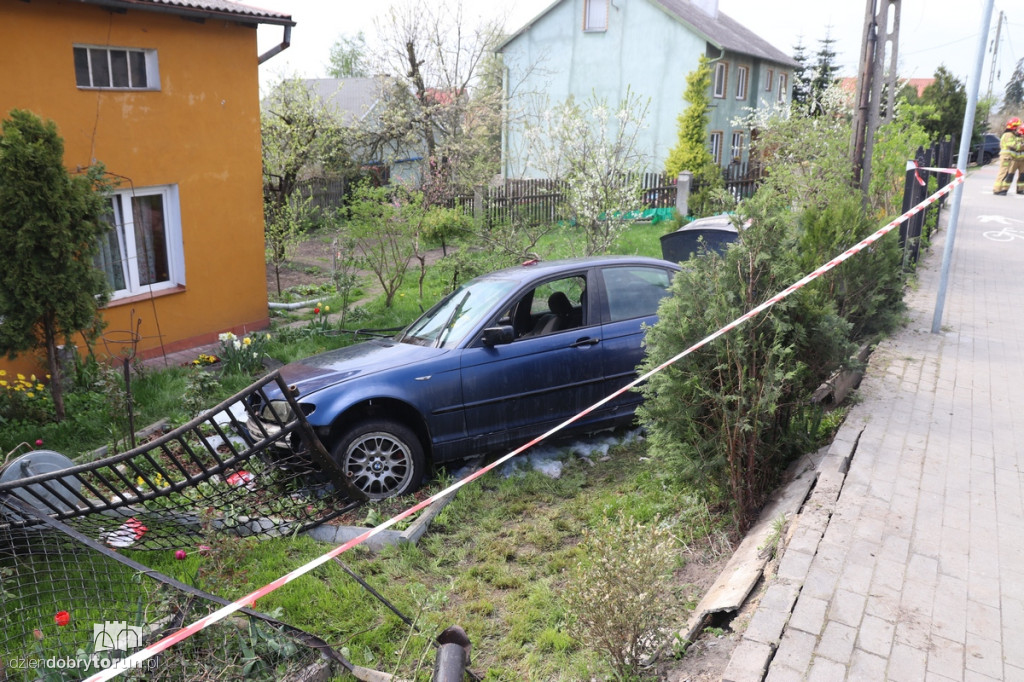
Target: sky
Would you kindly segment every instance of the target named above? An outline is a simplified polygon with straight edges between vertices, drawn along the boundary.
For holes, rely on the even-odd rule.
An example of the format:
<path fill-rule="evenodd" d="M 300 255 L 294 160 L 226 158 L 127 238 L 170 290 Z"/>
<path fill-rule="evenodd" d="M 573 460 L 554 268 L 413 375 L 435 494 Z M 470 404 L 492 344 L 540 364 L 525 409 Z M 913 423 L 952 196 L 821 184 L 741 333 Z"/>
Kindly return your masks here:
<path fill-rule="evenodd" d="M 819 41 L 828 36 L 835 40 L 833 46 L 841 76 L 856 76 L 866 0 L 719 0 L 719 10 L 755 32 L 789 55 L 800 40 L 810 56 L 819 49 Z M 901 78 L 930 78 L 941 64 L 966 84 L 976 62 L 985 0 L 901 0 L 899 66 Z M 292 46 L 260 67 L 263 87 L 285 76 L 325 77 L 331 45 L 342 35 L 352 36 L 363 30 L 370 46 L 376 33 L 375 19 L 384 16 L 391 3 L 409 0 L 240 0 L 246 4 L 291 15 L 297 25 L 292 29 Z M 1001 96 L 1017 62 L 1024 57 L 1024 4 L 1018 0 L 996 0 L 980 82 L 980 96 L 987 95 L 990 76 L 994 76 L 992 95 Z M 495 19 L 504 13 L 507 33 L 516 31 L 552 4 L 553 0 L 462 0 L 465 16 Z M 274 26 L 259 27 L 260 53 L 281 42 L 282 28 Z M 995 73 L 991 71 L 996 22 L 1002 9 L 1007 15 L 1002 28 Z M 455 2 L 459 0 L 425 0 L 429 2 Z"/>

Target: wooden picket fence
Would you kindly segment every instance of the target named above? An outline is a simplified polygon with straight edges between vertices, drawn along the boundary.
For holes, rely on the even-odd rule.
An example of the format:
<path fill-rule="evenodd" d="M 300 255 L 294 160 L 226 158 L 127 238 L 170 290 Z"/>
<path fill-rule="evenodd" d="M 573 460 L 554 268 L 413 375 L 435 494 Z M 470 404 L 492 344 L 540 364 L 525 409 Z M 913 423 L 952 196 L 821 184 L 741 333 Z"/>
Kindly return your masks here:
<path fill-rule="evenodd" d="M 473 191 L 456 195 L 449 205 L 479 218 L 487 225 L 506 223 L 515 218 L 534 224 L 557 221 L 565 215 L 564 181 L 549 179 L 507 179 L 497 184 L 479 187 Z M 644 173 L 639 178 L 641 190 L 636 209 L 659 208 L 671 208 L 677 205 L 676 178 L 670 178 L 662 173 Z M 341 207 L 345 202 L 346 182 L 342 179 L 311 178 L 300 183 L 300 190 L 304 196 L 310 197 L 312 205 L 322 209 Z M 737 200 L 753 196 L 762 177 L 762 169 L 758 164 L 735 163 L 722 170 L 726 188 Z M 623 175 L 622 182 L 633 182 L 637 176 Z"/>
<path fill-rule="evenodd" d="M 507 179 L 501 183 L 479 188 L 473 193 L 465 193 L 455 197 L 453 204 L 468 214 L 476 216 L 489 225 L 510 221 L 514 217 L 536 224 L 558 220 L 564 209 L 564 182 L 550 179 Z M 638 198 L 638 209 L 675 207 L 677 203 L 676 178 L 671 178 L 662 173 L 644 173 L 640 178 L 641 194 Z M 726 188 L 738 199 L 752 197 L 762 176 L 761 166 L 744 164 L 731 164 L 723 172 Z M 636 177 L 623 175 L 623 182 L 633 181 Z"/>

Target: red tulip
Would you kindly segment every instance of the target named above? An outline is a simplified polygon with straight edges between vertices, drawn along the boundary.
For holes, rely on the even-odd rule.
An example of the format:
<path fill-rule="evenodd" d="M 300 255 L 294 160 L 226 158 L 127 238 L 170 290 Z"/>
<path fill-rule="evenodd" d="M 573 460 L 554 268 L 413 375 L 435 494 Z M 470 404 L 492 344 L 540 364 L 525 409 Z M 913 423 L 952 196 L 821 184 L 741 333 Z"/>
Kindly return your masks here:
<path fill-rule="evenodd" d="M 180 549 L 175 551 L 175 559 L 179 560 L 183 560 L 186 558 L 187 554 L 185 550 Z"/>
<path fill-rule="evenodd" d="M 43 441 L 42 439 L 38 439 L 35 441 L 35 445 L 38 447 L 43 445 Z"/>
<path fill-rule="evenodd" d="M 54 619 L 58 626 L 63 627 L 69 624 L 70 620 L 70 614 L 66 611 L 60 611 L 55 614 Z"/>

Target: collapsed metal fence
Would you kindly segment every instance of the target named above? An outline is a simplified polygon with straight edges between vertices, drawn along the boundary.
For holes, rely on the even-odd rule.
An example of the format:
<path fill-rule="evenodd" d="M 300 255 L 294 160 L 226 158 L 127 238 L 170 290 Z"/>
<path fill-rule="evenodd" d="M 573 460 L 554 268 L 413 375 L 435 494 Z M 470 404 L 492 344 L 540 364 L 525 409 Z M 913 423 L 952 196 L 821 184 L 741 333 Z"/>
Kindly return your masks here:
<path fill-rule="evenodd" d="M 251 609 L 241 609 L 233 620 L 221 622 L 163 656 L 132 667 L 125 666 L 123 659 L 138 649 L 225 605 L 227 600 L 153 570 L 25 504 L 17 497 L 0 500 L 2 514 L 14 513 L 30 523 L 0 527 L 0 610 L 6 626 L 0 640 L 0 680 L 81 680 L 91 674 L 110 669 L 122 669 L 125 679 L 164 680 L 306 680 L 312 671 L 353 669 L 352 663 L 318 637 Z"/>
<path fill-rule="evenodd" d="M 288 536 L 329 521 L 360 505 L 364 498 L 325 451 L 278 374 L 273 373 L 182 426 L 122 454 L 75 466 L 58 452 L 34 451 L 14 460 L 0 472 L 0 623 L 0 680 L 74 680 L 115 664 L 118 659 L 229 602 L 135 563 L 121 554 L 125 550 L 203 551 L 201 543 L 213 532 L 244 536 Z M 345 665 L 344 659 L 317 638 L 249 610 L 241 617 L 223 623 L 167 660 L 129 673 L 143 679 L 284 679 L 325 658 Z M 270 404 L 268 390 L 275 387 L 282 392 L 270 428 L 252 417 Z M 275 446 L 287 442 L 294 446 L 286 450 Z"/>

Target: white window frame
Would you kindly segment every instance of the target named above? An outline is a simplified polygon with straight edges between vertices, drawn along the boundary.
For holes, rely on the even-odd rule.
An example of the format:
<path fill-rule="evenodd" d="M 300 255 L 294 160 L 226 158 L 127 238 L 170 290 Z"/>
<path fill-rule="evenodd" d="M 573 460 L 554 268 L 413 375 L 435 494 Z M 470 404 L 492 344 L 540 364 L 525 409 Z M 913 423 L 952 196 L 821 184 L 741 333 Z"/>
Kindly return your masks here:
<path fill-rule="evenodd" d="M 710 134 L 710 153 L 716 165 L 721 165 L 722 155 L 722 147 L 724 140 L 724 135 L 723 131 L 712 131 Z"/>
<path fill-rule="evenodd" d="M 779 78 L 778 103 L 785 104 L 787 100 L 788 90 L 788 76 L 784 73 L 780 73 Z"/>
<path fill-rule="evenodd" d="M 732 132 L 731 151 L 731 160 L 739 163 L 742 159 L 744 140 L 744 132 L 741 130 L 735 130 Z"/>
<path fill-rule="evenodd" d="M 125 282 L 124 288 L 113 290 L 111 300 L 179 287 L 185 284 L 184 256 L 178 190 L 177 185 L 165 185 L 112 192 L 110 196 L 112 211 L 110 217 L 117 244 L 117 263 L 112 263 L 112 267 L 119 266 Z M 132 199 L 159 196 L 162 202 L 164 237 L 168 276 L 166 280 L 142 285 L 138 264 L 138 255 Z M 110 235 L 105 235 L 100 239 L 108 239 Z M 112 289 L 115 283 L 109 282 Z"/>
<path fill-rule="evenodd" d="M 586 32 L 607 32 L 609 15 L 608 0 L 584 0 L 583 30 Z"/>
<path fill-rule="evenodd" d="M 770 92 L 773 90 L 774 74 L 774 69 L 767 69 L 766 76 L 766 80 L 765 91 Z"/>
<path fill-rule="evenodd" d="M 160 90 L 159 68 L 156 49 L 150 49 L 82 44 L 73 44 L 73 60 L 76 84 L 79 89 L 88 90 L 98 89 L 103 90 L 156 91 Z M 113 79 L 112 53 L 125 52 L 129 60 L 141 56 L 144 61 L 146 78 L 146 83 L 133 83 L 133 69 L 129 66 L 125 75 L 126 82 L 115 85 Z M 107 83 L 96 84 L 97 77 L 96 64 L 97 59 L 105 60 L 106 73 L 108 77 Z M 80 54 L 86 55 L 87 83 L 80 82 L 79 59 Z"/>
<path fill-rule="evenodd" d="M 749 67 L 745 66 L 738 66 L 737 71 L 737 81 L 736 100 L 746 100 L 748 92 L 748 83 Z"/>
<path fill-rule="evenodd" d="M 718 61 L 715 65 L 713 84 L 713 97 L 720 99 L 727 98 L 728 65 L 726 62 Z"/>

